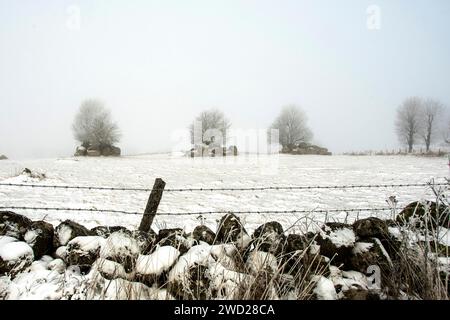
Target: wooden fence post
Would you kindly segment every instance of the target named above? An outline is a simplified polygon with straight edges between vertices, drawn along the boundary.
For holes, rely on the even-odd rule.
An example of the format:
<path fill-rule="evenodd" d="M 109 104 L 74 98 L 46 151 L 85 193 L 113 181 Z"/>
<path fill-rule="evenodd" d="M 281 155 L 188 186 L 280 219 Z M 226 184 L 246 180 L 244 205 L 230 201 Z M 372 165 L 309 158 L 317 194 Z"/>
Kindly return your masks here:
<path fill-rule="evenodd" d="M 164 189 L 166 183 L 160 178 L 156 178 L 154 185 L 149 197 L 142 219 L 139 227 L 139 231 L 148 232 L 150 231 L 152 223 L 156 214 L 159 204 L 161 200 Z"/>

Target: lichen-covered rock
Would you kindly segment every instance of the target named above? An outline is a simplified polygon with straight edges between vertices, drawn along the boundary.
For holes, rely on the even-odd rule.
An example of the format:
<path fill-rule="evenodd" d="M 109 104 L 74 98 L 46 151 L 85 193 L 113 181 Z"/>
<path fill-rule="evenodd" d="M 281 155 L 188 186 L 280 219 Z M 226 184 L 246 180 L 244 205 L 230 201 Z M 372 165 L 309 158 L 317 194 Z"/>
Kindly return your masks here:
<path fill-rule="evenodd" d="M 179 228 L 172 229 L 161 229 L 158 234 L 156 242 L 159 246 L 171 246 L 179 250 L 182 255 L 189 250 L 194 244 L 194 239 L 189 240 L 184 233 L 183 229 Z"/>
<path fill-rule="evenodd" d="M 19 240 L 23 240 L 25 234 L 31 226 L 32 222 L 31 220 L 24 216 L 10 211 L 0 211 L 0 236 L 10 236 L 15 238 Z"/>
<path fill-rule="evenodd" d="M 430 201 L 426 201 L 424 202 L 413 202 L 409 204 L 400 212 L 396 218 L 396 220 L 399 224 L 412 223 L 417 227 L 424 227 L 427 225 L 429 229 L 431 228 L 435 229 L 438 225 L 446 228 L 450 228 L 450 208 L 442 204 L 438 206 L 436 202 Z"/>
<path fill-rule="evenodd" d="M 217 243 L 235 243 L 238 247 L 242 249 L 247 247 L 251 243 L 251 239 L 247 232 L 243 226 L 239 218 L 235 214 L 229 213 L 224 216 L 220 220 L 218 229 L 217 234 Z"/>
<path fill-rule="evenodd" d="M 118 231 L 129 232 L 125 227 L 119 226 L 98 226 L 91 229 L 90 232 L 93 235 L 100 236 L 104 238 L 108 238 L 111 234 Z"/>
<path fill-rule="evenodd" d="M 216 235 L 211 229 L 204 225 L 200 225 L 195 228 L 192 234 L 194 239 L 198 241 L 202 241 L 207 243 L 211 245 L 213 244 L 216 238 Z"/>
<path fill-rule="evenodd" d="M 67 245 L 68 242 L 76 237 L 87 236 L 91 235 L 91 233 L 88 229 L 81 225 L 73 221 L 69 220 L 65 220 L 65 221 L 61 223 L 55 228 L 54 237 L 54 247 L 56 248 Z"/>
<path fill-rule="evenodd" d="M 325 256 L 331 259 L 331 264 L 338 266 L 342 264 L 344 268 L 350 267 L 349 259 L 351 255 L 354 244 L 356 240 L 356 236 L 351 226 L 340 223 L 327 223 L 320 231 L 316 239 L 317 243 L 320 247 L 320 253 Z"/>
<path fill-rule="evenodd" d="M 24 236 L 24 240 L 32 247 L 34 254 L 35 258 L 38 259 L 44 255 L 49 254 L 53 252 L 53 246 L 54 230 L 53 226 L 49 223 L 42 221 L 36 221 L 31 224 L 29 229 Z"/>
<path fill-rule="evenodd" d="M 122 231 L 118 231 L 111 234 L 106 240 L 100 251 L 100 257 L 106 259 L 119 263 L 123 265 L 127 273 L 131 272 L 134 269 L 137 258 L 139 256 L 140 250 L 139 244 L 137 240 L 133 238 L 131 234 Z"/>
<path fill-rule="evenodd" d="M 311 246 L 314 242 L 316 235 L 312 233 L 308 233 L 304 235 L 296 234 L 289 234 L 286 238 L 284 245 L 283 252 L 286 253 L 291 253 L 300 250 L 304 250 Z"/>
<path fill-rule="evenodd" d="M 136 230 L 131 233 L 131 235 L 138 243 L 140 249 L 140 253 L 144 255 L 150 253 L 154 248 L 155 244 L 157 240 L 157 235 L 152 229 L 148 232 L 138 231 L 140 230 Z"/>
<path fill-rule="evenodd" d="M 283 228 L 280 223 L 274 221 L 268 222 L 258 227 L 254 232 L 252 237 L 253 243 L 259 251 L 269 252 L 276 255 L 280 254 L 282 252 L 283 248 L 286 238 L 284 234 Z"/>
<path fill-rule="evenodd" d="M 11 242 L 7 242 L 0 246 L 0 275 L 8 274 L 12 277 L 21 272 L 27 267 L 31 265 L 34 259 L 33 249 L 26 242 L 18 241 L 13 241 Z"/>
<path fill-rule="evenodd" d="M 353 229 L 356 235 L 361 238 L 371 238 L 375 237 L 381 239 L 385 238 L 388 234 L 388 227 L 385 221 L 375 217 L 371 217 L 369 218 L 363 219 L 355 221 L 353 225 Z"/>
<path fill-rule="evenodd" d="M 392 261 L 388 253 L 378 238 L 372 238 L 370 239 L 364 241 L 366 242 L 356 242 L 352 250 L 352 254 L 350 258 L 351 269 L 363 273 L 367 273 L 369 266 L 376 266 L 380 267 L 383 272 L 386 276 L 393 265 Z"/>
<path fill-rule="evenodd" d="M 64 260 L 67 265 L 76 265 L 80 267 L 81 271 L 85 273 L 86 271 L 90 270 L 91 265 L 95 262 L 103 245 L 107 242 L 105 239 L 99 236 L 82 236 L 72 239 L 67 245 L 67 253 Z"/>

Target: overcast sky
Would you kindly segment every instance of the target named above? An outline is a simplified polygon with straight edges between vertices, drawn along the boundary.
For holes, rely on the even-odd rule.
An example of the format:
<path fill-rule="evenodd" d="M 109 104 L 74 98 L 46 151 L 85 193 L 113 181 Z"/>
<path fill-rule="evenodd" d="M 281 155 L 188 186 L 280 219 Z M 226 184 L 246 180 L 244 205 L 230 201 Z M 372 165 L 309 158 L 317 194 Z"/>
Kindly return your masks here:
<path fill-rule="evenodd" d="M 266 128 L 285 104 L 298 104 L 307 112 L 316 142 L 335 152 L 399 147 L 394 130 L 395 110 L 404 98 L 413 95 L 435 98 L 450 106 L 450 1 L 374 0 L 311 1 L 285 0 L 125 1 L 64 1 L 0 0 L 0 153 L 15 158 L 67 156 L 72 154 L 76 144 L 71 133 L 71 122 L 82 100 L 86 98 L 100 98 L 111 109 L 123 132 L 123 139 L 120 146 L 125 154 L 165 151 L 171 151 L 171 135 L 174 130 L 186 128 L 189 123 L 201 110 L 216 107 L 222 109 L 237 129 Z M 380 10 L 381 24 L 377 24 L 376 14 L 366 14 L 369 5 L 376 5 Z M 81 17 L 77 25 L 77 10 Z"/>

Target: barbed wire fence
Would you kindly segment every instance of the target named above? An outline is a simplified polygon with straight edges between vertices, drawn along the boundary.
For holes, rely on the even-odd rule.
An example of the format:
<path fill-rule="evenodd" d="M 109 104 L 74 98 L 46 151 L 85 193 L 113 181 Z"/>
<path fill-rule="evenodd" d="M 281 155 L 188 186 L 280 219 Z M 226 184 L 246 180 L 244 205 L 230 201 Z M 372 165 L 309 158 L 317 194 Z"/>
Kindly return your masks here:
<path fill-rule="evenodd" d="M 63 189 L 68 190 L 85 190 L 118 191 L 147 192 L 153 191 L 170 192 L 218 192 L 222 191 L 239 192 L 243 192 L 287 190 L 302 190 L 327 189 L 336 190 L 351 189 L 396 188 L 431 187 L 450 187 L 449 181 L 436 183 L 433 178 L 430 182 L 426 183 L 375 184 L 341 185 L 324 185 L 302 186 L 267 186 L 245 187 L 194 188 L 170 188 L 166 189 L 131 187 L 80 186 L 78 185 L 61 185 L 18 183 L 0 183 L 0 187 Z M 384 212 L 389 211 L 393 212 L 395 203 L 388 203 L 390 206 L 374 208 L 369 207 L 361 208 L 343 208 L 321 209 L 266 210 L 258 210 L 254 211 L 244 210 L 199 211 L 183 212 L 157 212 L 158 216 L 200 216 L 229 213 L 251 215 L 278 214 L 309 214 L 314 213 L 321 214 L 325 214 L 325 222 L 327 222 L 328 214 L 337 213 L 346 213 L 345 220 L 346 222 L 350 213 L 356 213 L 359 218 L 359 213 L 364 212 Z M 91 212 L 107 214 L 112 213 L 134 215 L 142 215 L 143 212 L 119 210 L 115 209 L 82 208 L 64 207 L 26 206 L 0 206 L 0 210 L 24 210 L 64 212 Z"/>

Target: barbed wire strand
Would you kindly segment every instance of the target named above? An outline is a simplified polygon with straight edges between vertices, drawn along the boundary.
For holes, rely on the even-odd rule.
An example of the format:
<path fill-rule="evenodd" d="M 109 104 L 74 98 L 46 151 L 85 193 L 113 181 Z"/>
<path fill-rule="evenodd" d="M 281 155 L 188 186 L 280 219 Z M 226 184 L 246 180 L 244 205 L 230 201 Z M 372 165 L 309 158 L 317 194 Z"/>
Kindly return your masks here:
<path fill-rule="evenodd" d="M 188 212 L 158 212 L 157 215 L 168 215 L 172 216 L 193 215 L 228 214 L 226 213 L 241 214 L 266 214 L 270 213 L 279 214 L 311 213 L 351 212 L 378 211 L 389 211 L 393 208 L 385 208 L 359 208 L 337 209 L 316 209 L 304 210 L 306 209 L 298 210 L 269 210 L 247 211 L 232 211 L 227 210 L 219 211 L 210 211 Z M 67 211 L 90 212 L 115 213 L 135 215 L 143 215 L 143 212 L 134 212 L 117 210 L 86 208 L 72 208 L 50 207 L 13 206 L 1 206 L 0 210 L 25 210 L 48 211 Z"/>
<path fill-rule="evenodd" d="M 450 182 L 444 183 L 423 183 L 401 184 L 378 184 L 356 185 L 326 185 L 322 186 L 318 185 L 312 186 L 274 186 L 260 187 L 224 188 L 175 188 L 161 189 L 165 192 L 196 192 L 211 191 L 209 192 L 218 191 L 254 191 L 277 190 L 301 190 L 324 189 L 354 189 L 377 188 L 392 188 L 415 187 L 442 186 L 450 186 Z M 7 187 L 20 187 L 41 188 L 64 189 L 100 190 L 111 191 L 126 191 L 149 192 L 153 190 L 152 188 L 119 187 L 109 187 L 87 186 L 52 185 L 32 184 L 4 183 L 0 183 L 0 186 Z"/>

